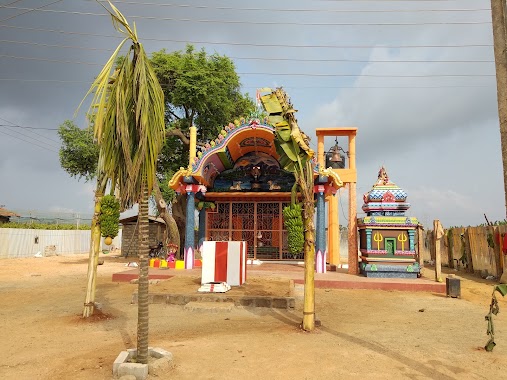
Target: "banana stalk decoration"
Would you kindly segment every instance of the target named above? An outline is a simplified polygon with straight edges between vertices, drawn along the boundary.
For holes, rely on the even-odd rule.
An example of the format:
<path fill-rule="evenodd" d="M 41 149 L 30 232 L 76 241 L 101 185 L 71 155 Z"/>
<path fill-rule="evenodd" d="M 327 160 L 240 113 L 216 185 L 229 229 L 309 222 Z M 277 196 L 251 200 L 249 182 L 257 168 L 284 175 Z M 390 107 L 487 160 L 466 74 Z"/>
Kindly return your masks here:
<path fill-rule="evenodd" d="M 294 114 L 296 112 L 282 87 L 274 90 L 261 88 L 260 92 L 271 92 L 260 97 L 261 102 L 269 117 L 269 121 L 275 128 L 275 145 L 279 158 L 280 165 L 286 170 L 292 172 L 295 177 L 295 183 L 299 187 L 303 202 L 303 208 L 296 204 L 297 200 L 293 197 L 290 208 L 284 210 L 284 216 L 302 212 L 304 221 L 300 234 L 304 232 L 305 278 L 303 316 L 302 328 L 307 331 L 315 329 L 315 296 L 314 279 L 315 257 L 315 228 L 313 220 L 314 213 L 313 172 L 313 165 L 311 160 L 315 153 L 309 146 L 309 138 L 300 129 Z M 294 233 L 299 230 L 298 226 L 294 229 Z"/>
<path fill-rule="evenodd" d="M 294 113 L 298 111 L 293 108 L 293 106 L 283 88 L 278 88 L 273 91 L 265 87 L 262 91 L 271 91 L 271 93 L 266 95 L 261 96 L 261 101 L 266 111 L 269 115 L 269 121 L 275 128 L 275 145 L 280 158 L 280 164 L 286 170 L 293 172 L 299 169 L 301 173 L 306 162 L 314 156 L 314 152 L 309 146 L 309 139 L 307 135 L 301 131 L 297 123 Z"/>

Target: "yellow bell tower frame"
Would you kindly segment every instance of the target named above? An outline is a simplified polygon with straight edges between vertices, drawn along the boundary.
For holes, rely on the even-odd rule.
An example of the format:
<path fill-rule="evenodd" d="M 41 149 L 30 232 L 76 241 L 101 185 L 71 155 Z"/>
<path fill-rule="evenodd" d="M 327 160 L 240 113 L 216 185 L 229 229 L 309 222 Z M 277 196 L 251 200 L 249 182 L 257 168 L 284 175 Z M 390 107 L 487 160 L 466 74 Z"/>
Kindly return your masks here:
<path fill-rule="evenodd" d="M 344 183 L 348 186 L 349 194 L 348 248 L 348 274 L 358 274 L 358 243 L 357 220 L 357 213 L 356 209 L 357 205 L 356 193 L 357 175 L 356 164 L 355 141 L 357 130 L 355 127 L 337 127 L 333 128 L 317 128 L 316 132 L 318 144 L 317 151 L 317 158 L 320 167 L 325 167 L 325 153 L 324 136 L 343 137 L 348 137 L 348 167 L 341 169 L 333 169 Z M 327 199 L 329 207 L 328 218 L 328 246 L 329 260 L 330 264 L 335 265 L 340 264 L 340 239 L 338 198 L 333 195 L 329 195 Z"/>

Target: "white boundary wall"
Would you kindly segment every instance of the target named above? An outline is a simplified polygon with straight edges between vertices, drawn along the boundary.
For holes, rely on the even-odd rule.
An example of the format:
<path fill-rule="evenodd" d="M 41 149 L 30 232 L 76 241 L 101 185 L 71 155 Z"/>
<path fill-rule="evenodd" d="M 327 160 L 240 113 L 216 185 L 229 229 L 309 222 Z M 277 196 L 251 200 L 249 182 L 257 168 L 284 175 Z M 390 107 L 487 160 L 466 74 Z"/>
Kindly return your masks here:
<path fill-rule="evenodd" d="M 80 254 L 89 252 L 91 239 L 91 230 L 47 230 L 25 229 L 0 228 L 0 259 L 9 258 L 32 257 L 39 252 L 44 256 L 47 253 L 59 255 Z M 121 248 L 121 236 L 122 230 L 120 229 L 118 236 L 113 239 L 113 246 L 116 248 Z M 102 244 L 102 250 L 111 248 Z"/>

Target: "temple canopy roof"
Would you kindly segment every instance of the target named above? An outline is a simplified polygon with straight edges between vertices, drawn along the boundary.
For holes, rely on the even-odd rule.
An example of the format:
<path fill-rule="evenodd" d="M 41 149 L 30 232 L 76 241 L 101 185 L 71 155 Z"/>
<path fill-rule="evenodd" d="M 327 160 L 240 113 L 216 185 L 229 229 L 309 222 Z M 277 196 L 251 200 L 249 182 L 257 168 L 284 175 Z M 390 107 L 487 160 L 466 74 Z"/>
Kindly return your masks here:
<path fill-rule="evenodd" d="M 366 212 L 368 216 L 373 215 L 404 215 L 405 211 L 409 209 L 410 204 L 405 202 L 407 197 L 407 193 L 393 182 L 391 182 L 384 167 L 381 167 L 379 171 L 377 181 L 373 186 L 371 190 L 363 195 L 364 204 L 363 204 L 362 209 Z"/>
<path fill-rule="evenodd" d="M 268 124 L 263 124 L 258 120 L 252 120 L 246 124 L 243 119 L 243 123 L 238 125 L 231 123 L 224 127 L 216 139 L 206 143 L 203 150 L 200 151 L 192 164 L 191 175 L 200 183 L 206 186 L 212 186 L 217 175 L 225 170 L 232 169 L 239 160 L 246 155 L 252 152 L 257 153 L 264 153 L 263 157 L 269 156 L 277 160 L 279 157 L 276 151 L 274 143 L 274 128 Z"/>
<path fill-rule="evenodd" d="M 244 118 L 224 127 L 215 139 L 198 148 L 197 154 L 191 159 L 188 168 L 181 168 L 169 182 L 169 186 L 177 191 L 181 191 L 185 183 L 195 183 L 206 186 L 206 188 L 213 188 L 216 180 L 221 174 L 240 169 L 242 165 L 249 165 L 256 164 L 256 160 L 264 166 L 270 168 L 271 176 L 285 177 L 284 173 L 275 174 L 277 167 L 280 172 L 285 172 L 278 163 L 279 157 L 274 142 L 275 136 L 274 127 L 266 120 L 253 119 L 247 122 Z M 329 176 L 330 182 L 334 184 L 336 189 L 344 185 L 336 173 L 327 173 L 316 167 L 313 172 L 315 176 L 322 175 Z M 281 191 L 288 191 L 284 188 L 276 186 Z M 284 183 L 288 185 L 285 178 Z"/>

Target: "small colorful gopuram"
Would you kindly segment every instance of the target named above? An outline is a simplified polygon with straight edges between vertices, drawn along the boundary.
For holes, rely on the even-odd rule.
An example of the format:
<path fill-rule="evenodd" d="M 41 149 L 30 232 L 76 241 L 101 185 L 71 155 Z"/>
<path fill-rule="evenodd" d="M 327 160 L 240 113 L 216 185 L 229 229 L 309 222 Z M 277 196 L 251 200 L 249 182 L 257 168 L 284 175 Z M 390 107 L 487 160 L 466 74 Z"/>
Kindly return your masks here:
<path fill-rule="evenodd" d="M 362 209 L 368 216 L 358 219 L 358 226 L 360 241 L 361 262 L 360 267 L 361 273 L 368 277 L 378 277 L 417 278 L 421 270 L 415 259 L 415 238 L 418 221 L 415 217 L 404 216 L 410 205 L 406 201 L 407 195 L 405 191 L 390 181 L 385 168 L 381 167 L 378 174 L 378 179 L 370 191 L 363 195 L 364 203 Z"/>

